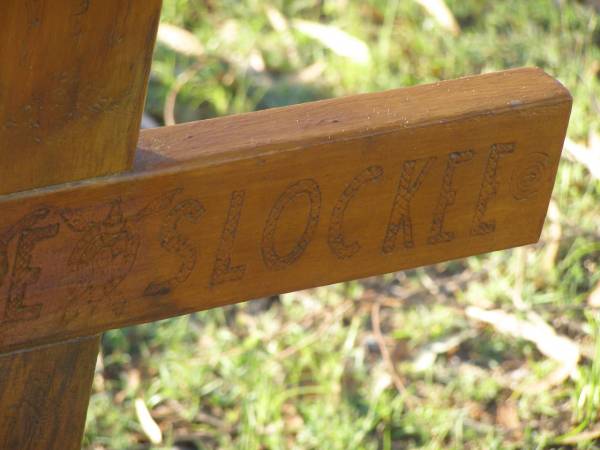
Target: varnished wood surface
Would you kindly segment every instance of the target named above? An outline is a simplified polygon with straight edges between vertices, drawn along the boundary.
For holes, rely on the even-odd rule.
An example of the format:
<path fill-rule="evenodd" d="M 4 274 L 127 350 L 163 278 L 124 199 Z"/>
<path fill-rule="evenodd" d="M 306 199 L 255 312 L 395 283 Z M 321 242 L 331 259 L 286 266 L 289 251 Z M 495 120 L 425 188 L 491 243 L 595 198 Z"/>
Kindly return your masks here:
<path fill-rule="evenodd" d="M 140 136 L 134 167 L 136 172 L 176 166 L 179 170 L 183 165 L 196 162 L 205 165 L 248 156 L 252 150 L 257 153 L 290 149 L 291 145 L 308 146 L 346 139 L 430 126 L 443 123 L 447 126 L 453 121 L 519 110 L 526 106 L 568 101 L 569 95 L 561 84 L 537 68 L 522 68 L 423 85 L 396 90 L 307 103 L 154 129 L 143 130 Z M 398 149 L 408 153 L 411 148 L 404 146 Z"/>
<path fill-rule="evenodd" d="M 572 100 L 562 85 L 539 70 L 523 69 L 372 95 L 353 97 L 142 132 L 135 171 L 123 175 L 0 197 L 2 227 L 0 257 L 2 276 L 0 348 L 11 349 L 73 337 L 268 295 L 398 270 L 535 242 L 539 237 L 556 174 Z"/>
<path fill-rule="evenodd" d="M 23 351 L 7 355 L 0 355 L 0 403 L 2 410 L 0 414 L 0 448 L 8 450 L 80 450 L 91 386 L 99 345 L 99 336 L 85 338 Z"/>
<path fill-rule="evenodd" d="M 160 0 L 107 0 L 97 1 L 65 0 L 2 0 L 0 14 L 0 193 L 7 193 L 85 178 L 116 173 L 130 168 L 137 139 L 153 45 L 160 9 Z M 90 390 L 99 344 L 99 336 L 52 344 L 23 351 L 0 355 L 0 449 L 23 450 L 78 450 L 81 445 Z M 28 297 L 27 286 L 36 284 L 41 275 L 30 252 L 35 247 L 54 237 L 54 225 L 35 227 L 40 216 L 34 214 L 35 220 L 23 222 L 2 238 L 0 261 L 0 281 L 3 299 L 3 322 L 12 320 L 5 313 Z M 49 291 L 44 302 L 65 304 L 73 298 L 60 298 L 63 292 Z"/>
<path fill-rule="evenodd" d="M 0 186 L 0 193 L 8 193 L 75 180 L 116 173 L 130 167 L 137 138 L 161 4 L 161 0 L 101 0 L 2 0 L 0 7 Z"/>

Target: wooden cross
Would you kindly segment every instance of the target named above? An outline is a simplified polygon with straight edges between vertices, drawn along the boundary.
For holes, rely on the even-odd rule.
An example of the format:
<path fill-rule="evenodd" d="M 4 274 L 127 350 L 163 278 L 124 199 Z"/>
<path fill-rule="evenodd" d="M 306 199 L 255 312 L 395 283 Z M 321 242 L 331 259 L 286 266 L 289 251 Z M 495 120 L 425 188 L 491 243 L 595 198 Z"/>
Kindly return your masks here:
<path fill-rule="evenodd" d="M 79 449 L 101 332 L 268 295 L 369 276 L 536 242 L 540 235 L 557 170 L 571 106 L 571 96 L 561 84 L 538 69 L 519 69 L 375 94 L 355 96 L 138 132 L 162 0 L 3 0 L 0 21 L 0 354 L 0 449 Z"/>

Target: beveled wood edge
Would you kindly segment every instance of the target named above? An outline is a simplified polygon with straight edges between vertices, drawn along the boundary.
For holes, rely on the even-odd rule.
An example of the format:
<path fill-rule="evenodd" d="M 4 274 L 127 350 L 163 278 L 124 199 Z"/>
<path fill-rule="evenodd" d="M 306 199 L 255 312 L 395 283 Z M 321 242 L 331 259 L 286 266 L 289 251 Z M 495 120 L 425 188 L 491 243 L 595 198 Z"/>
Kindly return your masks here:
<path fill-rule="evenodd" d="M 539 68 L 519 68 L 479 75 L 473 75 L 457 79 L 370 94 L 362 94 L 252 112 L 196 121 L 172 126 L 141 130 L 132 170 L 120 173 L 0 195 L 0 202 L 29 198 L 49 193 L 70 190 L 97 184 L 107 185 L 185 171 L 220 165 L 233 161 L 254 158 L 274 152 L 292 151 L 305 146 L 316 146 L 329 142 L 340 142 L 397 132 L 399 128 L 410 129 L 425 127 L 437 123 L 453 123 L 486 114 L 496 115 L 539 107 L 566 104 L 572 105 L 573 99 L 569 91 L 557 80 Z M 396 122 L 366 129 L 360 126 L 347 130 L 344 124 L 338 124 L 325 138 L 321 135 L 307 140 L 300 134 L 291 134 L 276 142 L 258 142 L 245 140 L 242 144 L 236 141 L 233 145 L 225 140 L 211 146 L 210 151 L 197 147 L 204 141 L 213 138 L 211 128 L 227 129 L 241 119 L 246 120 L 265 115 L 272 122 L 282 114 L 302 114 L 326 104 L 341 107 L 347 103 L 372 97 L 406 97 L 406 93 L 435 88 L 440 90 L 440 94 L 450 86 L 475 80 L 494 81 L 503 76 L 517 74 L 527 77 L 534 76 L 540 81 L 536 86 L 536 96 L 528 102 L 516 100 L 514 104 L 494 105 L 483 103 L 479 110 L 460 113 L 449 117 L 412 121 L 402 124 Z M 193 138 L 182 143 L 179 135 L 182 131 Z M 553 88 L 551 96 L 544 90 Z M 426 109 L 429 105 L 422 104 L 421 108 Z M 251 128 L 244 135 L 253 132 Z"/>

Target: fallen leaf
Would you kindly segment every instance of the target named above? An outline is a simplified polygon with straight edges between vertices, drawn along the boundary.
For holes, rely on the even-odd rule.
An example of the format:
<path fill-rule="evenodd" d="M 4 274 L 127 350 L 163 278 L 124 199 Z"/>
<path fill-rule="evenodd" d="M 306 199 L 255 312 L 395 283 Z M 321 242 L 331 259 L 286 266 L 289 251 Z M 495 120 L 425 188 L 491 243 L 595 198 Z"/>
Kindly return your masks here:
<path fill-rule="evenodd" d="M 595 308 L 600 308 L 600 282 L 599 282 L 589 295 L 587 301 L 588 305 Z"/>
<path fill-rule="evenodd" d="M 363 64 L 370 60 L 370 52 L 368 46 L 363 41 L 332 25 L 321 24 L 316 22 L 301 20 L 293 20 L 293 27 L 300 32 L 316 40 L 339 56 L 345 57 L 355 62 Z"/>
<path fill-rule="evenodd" d="M 304 68 L 296 74 L 289 76 L 289 83 L 313 83 L 320 79 L 324 72 L 326 68 L 326 64 L 322 61 L 317 62 Z"/>
<path fill-rule="evenodd" d="M 416 0 L 434 19 L 441 27 L 456 36 L 461 32 L 460 27 L 453 14 L 444 1 L 445 0 Z"/>
<path fill-rule="evenodd" d="M 475 336 L 476 334 L 475 330 L 469 330 L 451 335 L 441 340 L 430 343 L 421 349 L 414 360 L 413 365 L 416 371 L 423 371 L 432 367 L 438 355 L 446 353 L 458 347 L 463 342 Z"/>
<path fill-rule="evenodd" d="M 521 424 L 519 418 L 516 401 L 509 399 L 502 402 L 498 405 L 496 412 L 496 423 L 508 430 L 516 430 L 520 428 Z"/>
<path fill-rule="evenodd" d="M 467 317 L 489 324 L 499 332 L 534 343 L 540 352 L 547 357 L 559 363 L 560 367 L 535 386 L 528 387 L 529 390 L 540 391 L 548 387 L 558 385 L 575 372 L 581 353 L 578 344 L 566 337 L 559 335 L 537 314 L 531 311 L 527 313 L 527 319 L 522 319 L 501 310 L 486 310 L 475 307 L 466 308 Z"/>
<path fill-rule="evenodd" d="M 280 32 L 287 32 L 289 29 L 289 25 L 287 20 L 279 10 L 272 6 L 268 6 L 266 10 L 267 17 L 271 25 L 275 31 Z"/>
<path fill-rule="evenodd" d="M 587 169 L 595 178 L 600 179 L 600 141 L 594 133 L 590 133 L 589 145 L 587 146 L 575 142 L 569 138 L 565 139 L 564 147 L 566 155 L 568 158 L 581 164 L 587 168 Z"/>
<path fill-rule="evenodd" d="M 166 46 L 179 53 L 189 56 L 201 57 L 204 53 L 204 48 L 196 36 L 190 32 L 177 26 L 165 23 L 161 23 L 158 30 L 157 41 L 158 42 Z"/>
<path fill-rule="evenodd" d="M 139 398 L 135 400 L 134 406 L 135 404 L 136 415 L 144 433 L 153 444 L 160 444 L 163 438 L 162 436 L 162 432 L 158 425 L 154 420 L 151 415 L 143 399 Z"/>

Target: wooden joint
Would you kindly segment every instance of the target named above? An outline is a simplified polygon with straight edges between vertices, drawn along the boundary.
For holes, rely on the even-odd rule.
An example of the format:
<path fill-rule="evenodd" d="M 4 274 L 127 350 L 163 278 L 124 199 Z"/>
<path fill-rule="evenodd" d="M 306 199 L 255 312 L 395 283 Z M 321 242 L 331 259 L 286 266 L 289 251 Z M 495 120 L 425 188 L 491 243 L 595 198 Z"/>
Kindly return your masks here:
<path fill-rule="evenodd" d="M 254 298 L 424 265 L 535 242 L 540 234 L 554 182 L 571 107 L 571 96 L 557 81 L 537 69 L 520 69 L 376 94 L 368 94 L 187 124 L 141 132 L 134 169 L 124 174 L 0 196 L 0 351 L 92 334 L 112 328 L 150 321 Z"/>

